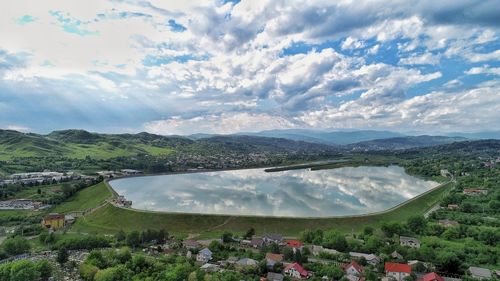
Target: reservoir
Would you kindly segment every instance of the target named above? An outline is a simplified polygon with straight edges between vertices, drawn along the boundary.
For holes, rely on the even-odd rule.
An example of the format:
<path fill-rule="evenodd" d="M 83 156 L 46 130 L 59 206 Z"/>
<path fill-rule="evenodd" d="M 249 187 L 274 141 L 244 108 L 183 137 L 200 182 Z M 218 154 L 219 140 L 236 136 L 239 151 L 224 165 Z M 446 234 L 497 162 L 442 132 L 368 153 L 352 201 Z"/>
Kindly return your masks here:
<path fill-rule="evenodd" d="M 406 174 L 403 168 L 398 166 L 380 167 L 362 166 L 313 171 L 303 169 L 269 173 L 261 169 L 253 169 L 225 171 L 192 173 L 124 178 L 111 181 L 110 184 L 117 193 L 133 201 L 133 209 L 156 211 L 213 214 L 300 217 L 320 217 L 358 215 L 387 210 L 435 187 L 439 183 L 423 180 Z"/>

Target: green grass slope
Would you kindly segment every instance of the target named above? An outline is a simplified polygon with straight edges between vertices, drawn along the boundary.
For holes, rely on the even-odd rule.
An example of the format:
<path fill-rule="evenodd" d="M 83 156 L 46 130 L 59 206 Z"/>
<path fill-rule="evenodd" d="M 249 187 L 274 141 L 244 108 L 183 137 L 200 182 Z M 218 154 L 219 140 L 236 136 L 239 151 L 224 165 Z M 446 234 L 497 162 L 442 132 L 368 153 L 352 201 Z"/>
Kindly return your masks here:
<path fill-rule="evenodd" d="M 105 183 L 101 182 L 101 183 L 85 188 L 77 193 L 66 201 L 61 204 L 57 206 L 51 211 L 61 213 L 66 213 L 76 211 L 81 211 L 98 206 L 99 205 L 112 195 L 110 190 Z"/>

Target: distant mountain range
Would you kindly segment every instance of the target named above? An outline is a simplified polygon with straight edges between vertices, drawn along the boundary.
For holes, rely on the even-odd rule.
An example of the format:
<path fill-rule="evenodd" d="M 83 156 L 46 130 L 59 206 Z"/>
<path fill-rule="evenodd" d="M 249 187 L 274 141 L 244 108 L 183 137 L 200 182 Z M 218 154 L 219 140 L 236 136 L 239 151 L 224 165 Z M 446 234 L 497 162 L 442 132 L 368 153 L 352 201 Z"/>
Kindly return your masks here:
<path fill-rule="evenodd" d="M 465 141 L 469 139 L 461 137 L 431 136 L 422 135 L 420 136 L 409 136 L 392 138 L 380 139 L 365 141 L 348 145 L 346 147 L 351 150 L 356 151 L 368 151 L 391 150 L 400 150 L 414 148 L 434 146 L 456 142 Z"/>
<path fill-rule="evenodd" d="M 255 133 L 245 133 L 230 135 L 221 135 L 199 134 L 187 136 L 164 136 L 147 133 L 129 134 L 105 134 L 93 133 L 82 130 L 71 130 L 55 131 L 46 135 L 19 132 L 10 130 L 0 130 L 0 160 L 7 160 L 14 157 L 47 156 L 60 155 L 71 158 L 85 158 L 88 154 L 93 158 L 105 158 L 134 156 L 139 154 L 162 155 L 174 152 L 221 153 L 284 152 L 363 151 L 398 150 L 423 147 L 427 147 L 464 141 L 469 139 L 492 138 L 500 139 L 500 132 L 490 132 L 470 134 L 464 134 L 454 133 L 447 136 L 431 136 L 427 135 L 413 136 L 407 136 L 396 132 L 367 130 L 357 131 L 321 131 L 301 129 L 292 130 L 272 130 Z"/>
<path fill-rule="evenodd" d="M 270 130 L 258 132 L 246 132 L 235 134 L 233 135 L 244 135 L 264 137 L 281 138 L 299 141 L 304 141 L 314 143 L 319 143 L 333 145 L 345 145 L 364 141 L 404 136 L 403 134 L 387 131 L 364 130 L 356 131 L 325 131 L 302 129 L 288 129 L 286 130 Z M 210 134 L 194 134 L 187 137 L 195 139 L 206 138 L 216 136 Z"/>
<path fill-rule="evenodd" d="M 457 132 L 449 133 L 445 133 L 438 135 L 431 135 L 419 133 L 411 133 L 406 134 L 389 131 L 366 130 L 346 131 L 336 131 L 304 129 L 287 129 L 283 130 L 271 130 L 256 132 L 245 132 L 232 135 L 245 135 L 267 137 L 282 138 L 294 140 L 333 145 L 347 145 L 374 140 L 389 139 L 394 139 L 395 142 L 401 142 L 401 138 L 409 137 L 408 143 L 415 142 L 415 144 L 424 144 L 426 137 L 430 139 L 429 144 L 435 145 L 439 139 L 432 139 L 429 137 L 434 137 L 441 136 L 440 140 L 446 143 L 446 137 L 450 137 L 449 142 L 458 141 L 466 139 L 476 140 L 483 139 L 500 139 L 500 131 L 489 131 L 473 133 L 461 133 Z M 193 134 L 186 137 L 193 139 L 209 138 L 215 136 L 221 136 L 214 134 Z"/>

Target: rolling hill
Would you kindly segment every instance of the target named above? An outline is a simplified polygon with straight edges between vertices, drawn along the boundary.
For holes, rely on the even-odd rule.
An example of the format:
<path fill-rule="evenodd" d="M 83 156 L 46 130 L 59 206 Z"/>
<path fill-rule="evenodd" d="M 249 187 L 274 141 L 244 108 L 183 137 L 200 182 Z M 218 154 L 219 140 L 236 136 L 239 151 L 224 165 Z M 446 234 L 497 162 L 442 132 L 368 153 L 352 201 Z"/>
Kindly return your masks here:
<path fill-rule="evenodd" d="M 463 141 L 468 139 L 461 137 L 432 136 L 425 135 L 419 136 L 411 136 L 381 139 L 360 142 L 346 146 L 347 149 L 354 151 L 368 151 L 391 150 L 401 150 L 414 148 L 427 147 Z"/>
<path fill-rule="evenodd" d="M 176 152 L 192 153 L 228 153 L 232 152 L 243 153 L 262 152 L 285 153 L 337 151 L 337 148 L 328 145 L 285 139 L 260 137 L 256 136 L 217 136 L 195 140 L 184 137 L 174 136 L 164 136 L 146 133 L 130 134 L 103 134 L 93 133 L 82 130 L 73 130 L 55 131 L 47 135 L 29 134 L 8 130 L 0 130 L 0 160 L 7 160 L 17 157 L 29 157 L 62 156 L 70 158 L 84 159 L 88 156 L 94 159 L 107 159 L 117 157 L 126 157 L 138 155 L 165 155 Z"/>

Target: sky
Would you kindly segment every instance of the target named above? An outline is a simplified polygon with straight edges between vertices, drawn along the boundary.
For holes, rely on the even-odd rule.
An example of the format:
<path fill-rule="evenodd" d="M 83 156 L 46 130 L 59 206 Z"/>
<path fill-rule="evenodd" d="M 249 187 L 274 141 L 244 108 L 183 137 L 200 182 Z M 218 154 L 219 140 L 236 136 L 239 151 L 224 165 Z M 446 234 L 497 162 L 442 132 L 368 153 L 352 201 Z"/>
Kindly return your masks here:
<path fill-rule="evenodd" d="M 498 0 L 384 1 L 347 0 L 329 1 L 266 1 L 115 1 L 18 0 L 0 2 L 0 128 L 41 133 L 72 128 L 108 133 L 147 132 L 159 134 L 227 133 L 296 128 L 348 130 L 366 129 L 436 133 L 449 132 L 470 132 L 500 129 L 500 4 Z"/>

